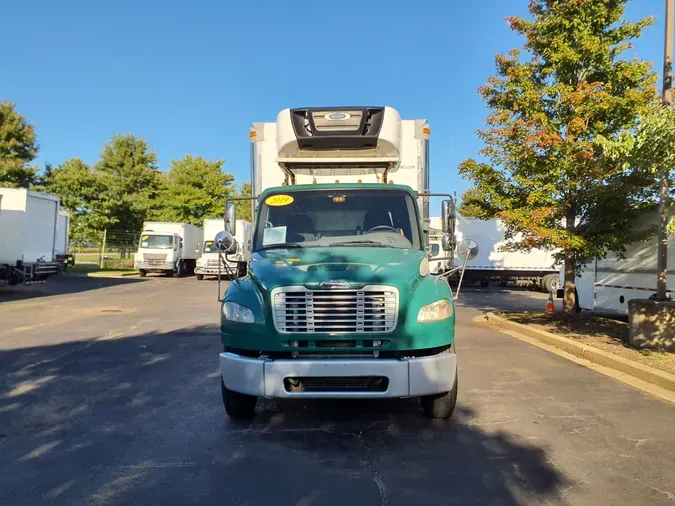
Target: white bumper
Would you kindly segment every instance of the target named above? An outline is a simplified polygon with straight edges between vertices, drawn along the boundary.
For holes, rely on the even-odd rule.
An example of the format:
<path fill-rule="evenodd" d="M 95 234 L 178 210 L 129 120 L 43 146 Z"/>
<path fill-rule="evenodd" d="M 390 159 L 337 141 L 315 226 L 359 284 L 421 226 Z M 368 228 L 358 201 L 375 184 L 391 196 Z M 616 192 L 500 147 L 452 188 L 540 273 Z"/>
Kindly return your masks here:
<path fill-rule="evenodd" d="M 226 352 L 220 354 L 220 369 L 224 385 L 229 390 L 258 397 L 279 398 L 394 398 L 419 396 L 447 392 L 452 390 L 456 377 L 457 358 L 455 353 L 443 353 L 427 357 L 404 359 L 339 359 L 319 360 L 301 359 L 279 360 L 249 358 Z M 284 383 L 285 378 L 310 377 L 358 377 L 360 376 L 380 376 L 388 379 L 388 385 L 385 391 L 332 391 L 292 392 L 287 390 Z"/>

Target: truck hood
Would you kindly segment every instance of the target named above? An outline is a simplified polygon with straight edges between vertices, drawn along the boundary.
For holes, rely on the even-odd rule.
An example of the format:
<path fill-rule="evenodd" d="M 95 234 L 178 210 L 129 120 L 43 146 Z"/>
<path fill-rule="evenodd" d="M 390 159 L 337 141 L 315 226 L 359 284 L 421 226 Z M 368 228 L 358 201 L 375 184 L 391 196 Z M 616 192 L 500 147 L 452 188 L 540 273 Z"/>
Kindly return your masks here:
<path fill-rule="evenodd" d="M 358 289 L 366 285 L 379 284 L 396 286 L 401 290 L 413 290 L 420 279 L 420 264 L 425 257 L 424 251 L 416 250 L 371 247 L 334 247 L 332 248 L 305 248 L 268 250 L 252 254 L 250 263 L 249 272 L 252 279 L 263 291 L 268 291 L 280 286 L 301 285 L 311 289 L 318 289 L 323 281 L 341 280 L 351 282 L 351 289 Z"/>

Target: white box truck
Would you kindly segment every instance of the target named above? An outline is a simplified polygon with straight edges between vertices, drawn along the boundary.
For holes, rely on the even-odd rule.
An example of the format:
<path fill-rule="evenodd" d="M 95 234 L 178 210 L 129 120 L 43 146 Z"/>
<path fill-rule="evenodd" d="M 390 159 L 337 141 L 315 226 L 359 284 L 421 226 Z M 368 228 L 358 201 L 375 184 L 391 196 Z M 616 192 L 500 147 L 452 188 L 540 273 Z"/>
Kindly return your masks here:
<path fill-rule="evenodd" d="M 10 188 L 0 188 L 0 278 L 10 284 L 25 283 L 43 280 L 52 275 L 62 273 L 63 265 L 57 258 L 57 235 L 60 200 L 56 195 L 24 189 Z"/>
<path fill-rule="evenodd" d="M 610 251 L 605 258 L 589 261 L 576 277 L 576 294 L 577 310 L 587 310 L 619 315 L 628 315 L 628 301 L 632 299 L 648 299 L 656 295 L 657 269 L 657 236 L 647 241 L 634 242 L 626 247 L 625 259 L 619 258 Z M 672 299 L 675 292 L 675 234 L 669 234 L 668 239 L 668 266 L 667 295 Z M 641 229 L 656 225 L 658 221 L 657 213 L 653 212 L 644 215 L 636 224 L 636 228 Z M 558 299 L 563 297 L 562 286 L 557 292 Z M 561 267 L 560 276 L 564 280 L 564 269 Z M 675 212 L 675 206 L 671 210 L 671 217 Z"/>
<path fill-rule="evenodd" d="M 179 277 L 183 274 L 194 272 L 199 245 L 203 238 L 203 229 L 187 223 L 169 222 L 144 222 L 138 249 L 134 259 L 134 268 L 138 269 L 142 278 L 149 272 L 158 272 Z"/>
<path fill-rule="evenodd" d="M 477 257 L 467 263 L 464 281 L 480 283 L 482 287 L 487 287 L 491 281 L 498 282 L 502 287 L 511 281 L 523 286 L 533 285 L 545 292 L 557 291 L 560 281 L 560 265 L 555 261 L 554 256 L 555 251 L 549 251 L 542 249 L 533 249 L 528 252 L 512 251 L 500 251 L 500 248 L 506 244 L 505 227 L 502 221 L 498 219 L 483 220 L 474 218 L 467 218 L 459 216 L 456 221 L 456 241 L 460 242 L 466 239 L 472 239 L 481 246 Z M 520 239 L 516 235 L 515 240 Z M 460 261 L 457 257 L 456 262 Z"/>
<path fill-rule="evenodd" d="M 217 233 L 225 230 L 224 219 L 206 219 L 203 224 L 204 236 L 204 240 L 201 244 L 199 250 L 199 256 L 196 261 L 195 274 L 198 280 L 204 279 L 204 276 L 216 276 L 219 272 L 219 257 L 217 248 L 215 244 L 215 238 Z M 250 256 L 252 229 L 252 224 L 244 220 L 237 220 L 235 238 L 237 242 L 237 250 L 227 255 L 227 268 L 224 264 L 220 266 L 220 275 L 226 275 L 230 272 L 236 273 L 238 266 L 238 262 L 247 262 Z"/>

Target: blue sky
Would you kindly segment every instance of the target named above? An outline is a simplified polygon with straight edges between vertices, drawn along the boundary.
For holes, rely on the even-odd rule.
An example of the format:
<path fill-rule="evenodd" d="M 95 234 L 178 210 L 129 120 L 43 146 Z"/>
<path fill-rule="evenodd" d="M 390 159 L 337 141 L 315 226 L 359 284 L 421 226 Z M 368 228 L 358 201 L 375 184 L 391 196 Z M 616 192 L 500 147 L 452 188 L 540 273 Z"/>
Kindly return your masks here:
<path fill-rule="evenodd" d="M 281 108 L 323 105 L 389 105 L 397 108 L 405 119 L 428 118 L 432 129 L 432 190 L 460 193 L 471 184 L 458 178 L 456 167 L 465 158 L 475 156 L 481 145 L 474 134 L 488 114 L 475 89 L 494 73 L 494 55 L 522 45 L 522 40 L 508 29 L 504 16 L 527 15 L 528 0 L 361 0 L 323 1 L 289 0 L 238 2 L 226 0 L 106 0 L 36 0 L 3 2 L 3 53 L 0 77 L 0 98 L 10 99 L 36 128 L 41 148 L 39 162 L 58 164 L 73 156 L 92 164 L 114 132 L 129 132 L 145 138 L 157 153 L 163 171 L 171 160 L 191 153 L 211 159 L 226 158 L 226 168 L 240 183 L 249 179 L 249 127 L 253 121 L 272 121 Z M 635 45 L 632 53 L 661 65 L 663 48 L 663 0 L 632 0 L 626 15 L 631 19 L 654 14 L 656 22 Z"/>

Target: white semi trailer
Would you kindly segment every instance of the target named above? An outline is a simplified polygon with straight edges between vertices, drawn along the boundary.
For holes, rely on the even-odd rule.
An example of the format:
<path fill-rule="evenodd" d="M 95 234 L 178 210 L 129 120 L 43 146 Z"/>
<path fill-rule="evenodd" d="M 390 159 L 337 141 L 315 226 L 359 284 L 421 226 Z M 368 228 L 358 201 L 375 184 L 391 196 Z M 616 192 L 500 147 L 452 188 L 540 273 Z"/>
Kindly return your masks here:
<path fill-rule="evenodd" d="M 145 222 L 140 238 L 138 251 L 134 260 L 134 268 L 138 269 L 142 278 L 149 272 L 158 272 L 179 277 L 183 274 L 194 272 L 199 245 L 203 238 L 203 229 L 187 223 L 167 222 Z"/>
<path fill-rule="evenodd" d="M 577 309 L 622 315 L 628 315 L 628 301 L 632 299 L 648 299 L 656 295 L 657 267 L 657 239 L 655 235 L 651 240 L 632 243 L 626 247 L 625 258 L 621 259 L 609 251 L 605 258 L 590 261 L 576 277 L 576 295 Z M 667 296 L 674 299 L 675 287 L 675 234 L 669 234 L 668 239 L 668 265 Z M 643 229 L 657 224 L 657 213 L 653 212 L 645 215 L 636 223 L 636 228 Z M 562 286 L 557 292 L 558 299 L 563 297 Z M 560 276 L 564 280 L 564 269 L 561 267 Z M 675 206 L 671 211 L 671 217 L 675 212 Z"/>
<path fill-rule="evenodd" d="M 470 238 L 480 244 L 480 250 L 477 257 L 468 262 L 464 276 L 464 281 L 477 283 L 486 288 L 490 282 L 497 282 L 502 286 L 509 282 L 515 282 L 521 285 L 533 285 L 546 292 L 558 290 L 560 265 L 554 261 L 554 251 L 549 251 L 542 249 L 533 249 L 528 252 L 501 251 L 501 247 L 506 244 L 505 227 L 502 221 L 498 219 L 481 220 L 473 218 L 457 217 L 455 233 L 457 243 Z M 441 218 L 431 218 L 430 222 L 432 227 L 437 227 Z M 461 263 L 460 259 L 456 258 L 455 263 Z"/>
<path fill-rule="evenodd" d="M 223 219 L 208 219 L 203 222 L 204 240 L 199 249 L 199 257 L 196 261 L 195 274 L 198 280 L 204 279 L 204 276 L 216 276 L 219 272 L 219 255 L 215 242 L 215 238 L 217 233 L 225 230 Z M 224 264 L 220 266 L 220 274 L 225 276 L 229 272 L 236 273 L 238 266 L 238 262 L 247 262 L 250 256 L 252 230 L 253 228 L 250 222 L 243 220 L 237 220 L 235 238 L 237 242 L 237 251 L 227 255 L 227 268 Z"/>
<path fill-rule="evenodd" d="M 58 224 L 60 209 L 60 200 L 56 195 L 24 189 L 8 188 L 0 188 L 0 278 L 9 284 L 26 283 L 43 280 L 50 276 L 61 273 L 63 269 L 63 262 L 59 260 Z M 67 241 L 67 232 L 61 233 L 62 241 Z"/>

